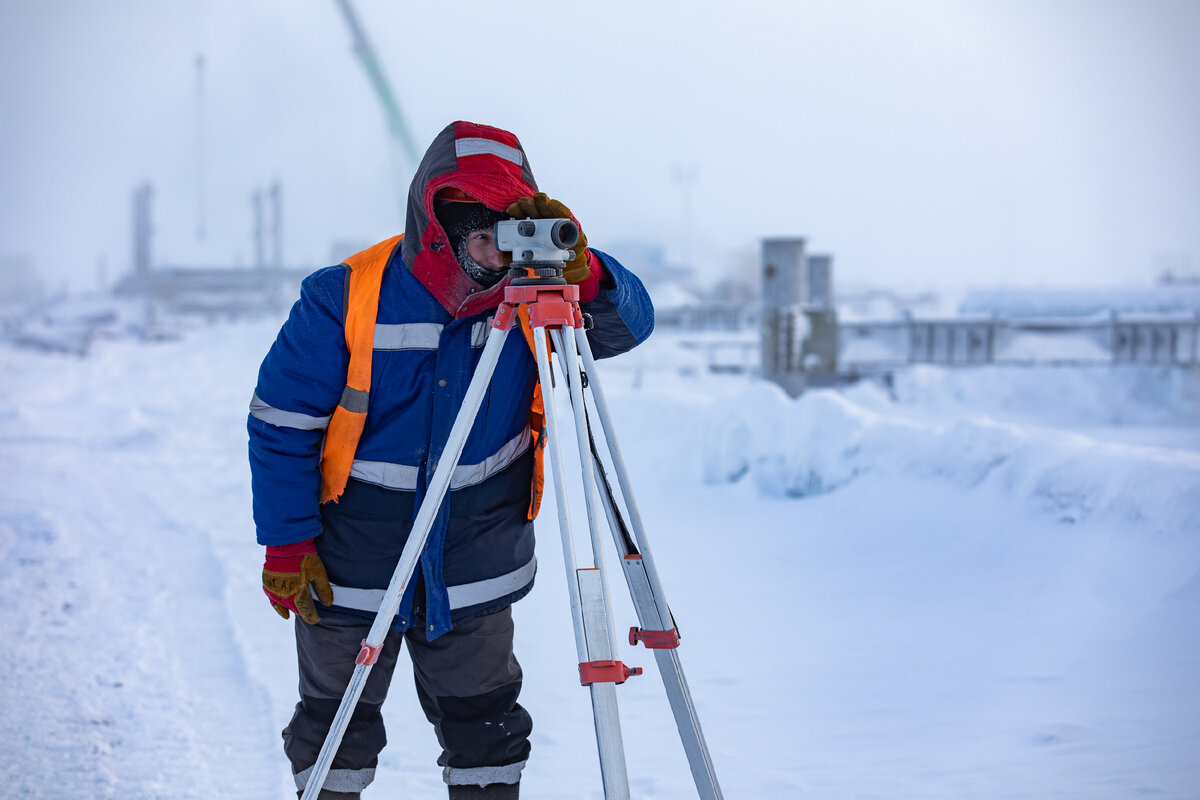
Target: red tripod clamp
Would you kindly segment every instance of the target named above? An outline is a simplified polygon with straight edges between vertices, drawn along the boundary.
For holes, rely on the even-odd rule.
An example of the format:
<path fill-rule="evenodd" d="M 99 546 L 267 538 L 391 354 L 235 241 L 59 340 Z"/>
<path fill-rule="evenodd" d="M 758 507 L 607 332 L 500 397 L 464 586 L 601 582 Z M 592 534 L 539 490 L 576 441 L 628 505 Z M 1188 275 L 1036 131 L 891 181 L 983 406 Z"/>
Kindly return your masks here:
<path fill-rule="evenodd" d="M 644 670 L 640 667 L 629 667 L 620 661 L 608 660 L 600 660 L 596 661 L 579 663 L 579 668 L 581 684 L 585 686 L 596 683 L 608 682 L 618 684 L 624 683 L 629 677 L 641 675 Z"/>
<path fill-rule="evenodd" d="M 528 284 L 505 287 L 505 300 L 498 308 L 491 325 L 502 330 L 510 329 L 516 318 L 516 307 L 525 305 L 529 308 L 530 327 L 563 328 L 583 328 L 583 317 L 578 305 L 580 289 L 575 284 Z"/>
<path fill-rule="evenodd" d="M 631 646 L 635 646 L 640 642 L 648 649 L 674 649 L 679 647 L 680 637 L 676 627 L 668 631 L 656 630 L 644 630 L 635 626 L 630 628 L 628 640 Z"/>
<path fill-rule="evenodd" d="M 368 645 L 365 638 L 361 643 L 361 649 L 355 661 L 356 665 L 374 665 L 377 661 L 381 652 L 383 645 L 373 646 Z"/>

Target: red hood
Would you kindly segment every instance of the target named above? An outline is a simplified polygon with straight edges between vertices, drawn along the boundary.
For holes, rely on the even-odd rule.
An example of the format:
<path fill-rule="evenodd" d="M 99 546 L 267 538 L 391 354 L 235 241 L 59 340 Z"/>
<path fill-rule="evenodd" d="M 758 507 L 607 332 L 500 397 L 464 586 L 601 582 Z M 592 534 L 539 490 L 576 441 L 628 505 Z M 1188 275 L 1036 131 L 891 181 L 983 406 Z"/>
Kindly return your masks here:
<path fill-rule="evenodd" d="M 445 232 L 433 212 L 433 200 L 437 191 L 445 187 L 456 187 L 494 210 L 502 211 L 521 197 L 533 195 L 538 189 L 517 136 L 504 130 L 459 120 L 442 130 L 426 152 L 410 186 L 405 235 L 402 244 L 402 254 L 406 265 L 455 318 L 471 315 L 500 304 L 508 277 L 489 289 L 471 279 L 458 264 Z"/>

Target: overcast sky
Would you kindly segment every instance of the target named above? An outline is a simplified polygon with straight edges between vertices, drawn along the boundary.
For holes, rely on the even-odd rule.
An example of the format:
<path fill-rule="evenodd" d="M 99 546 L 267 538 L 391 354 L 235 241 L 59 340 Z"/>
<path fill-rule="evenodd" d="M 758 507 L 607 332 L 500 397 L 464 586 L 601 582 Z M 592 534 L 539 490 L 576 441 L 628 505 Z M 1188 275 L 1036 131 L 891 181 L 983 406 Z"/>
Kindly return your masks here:
<path fill-rule="evenodd" d="M 1147 285 L 1165 268 L 1200 270 L 1200 0 L 858 0 L 445 3 L 357 0 L 356 7 L 422 148 L 450 120 L 466 119 L 508 128 L 522 138 L 541 188 L 570 205 L 594 243 L 619 255 L 622 240 L 659 240 L 672 260 L 694 259 L 707 276 L 757 252 L 762 236 L 805 236 L 813 250 L 833 253 L 838 283 L 906 288 L 1019 285 Z M 284 187 L 284 261 L 313 269 L 330 262 L 335 240 L 374 242 L 401 230 L 397 198 L 413 166 L 393 172 L 383 117 L 334 0 L 0 0 L 0 254 L 31 254 L 47 282 L 91 289 L 102 259 L 112 280 L 130 267 L 131 191 L 143 179 L 155 184 L 155 256 L 159 262 L 225 264 L 253 261 L 251 193 L 278 178 Z M 205 60 L 204 103 L 197 102 L 197 59 Z"/>

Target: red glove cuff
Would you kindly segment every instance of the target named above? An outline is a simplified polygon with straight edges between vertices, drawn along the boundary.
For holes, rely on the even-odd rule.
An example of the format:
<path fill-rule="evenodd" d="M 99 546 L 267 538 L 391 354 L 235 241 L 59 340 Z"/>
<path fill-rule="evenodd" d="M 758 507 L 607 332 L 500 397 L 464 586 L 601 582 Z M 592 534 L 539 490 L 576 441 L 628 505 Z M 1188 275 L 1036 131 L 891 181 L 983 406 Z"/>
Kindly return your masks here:
<path fill-rule="evenodd" d="M 308 554 L 317 552 L 314 539 L 284 545 L 266 545 L 266 555 L 264 569 L 277 572 L 298 572 L 304 556 Z"/>
<path fill-rule="evenodd" d="M 599 259 L 592 251 L 588 248 L 587 257 L 590 275 L 578 283 L 580 298 L 580 302 L 585 303 L 595 300 L 598 295 L 601 281 L 605 276 L 605 271 Z"/>

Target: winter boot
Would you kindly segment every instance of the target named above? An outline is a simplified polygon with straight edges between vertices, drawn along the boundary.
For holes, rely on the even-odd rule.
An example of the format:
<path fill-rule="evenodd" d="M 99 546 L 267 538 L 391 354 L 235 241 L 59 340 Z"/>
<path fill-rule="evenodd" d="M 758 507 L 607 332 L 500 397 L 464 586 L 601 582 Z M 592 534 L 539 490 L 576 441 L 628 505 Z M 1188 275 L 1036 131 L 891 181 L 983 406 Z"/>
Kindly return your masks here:
<path fill-rule="evenodd" d="M 464 785 L 448 785 L 449 800 L 518 800 L 519 784 L 494 783 L 483 786 L 474 784 Z"/>
<path fill-rule="evenodd" d="M 322 789 L 318 795 L 317 800 L 360 800 L 360 793 L 356 792 L 352 792 L 348 793 L 332 791 L 327 789 Z M 303 790 L 297 790 L 297 797 L 300 798 L 303 794 Z"/>

